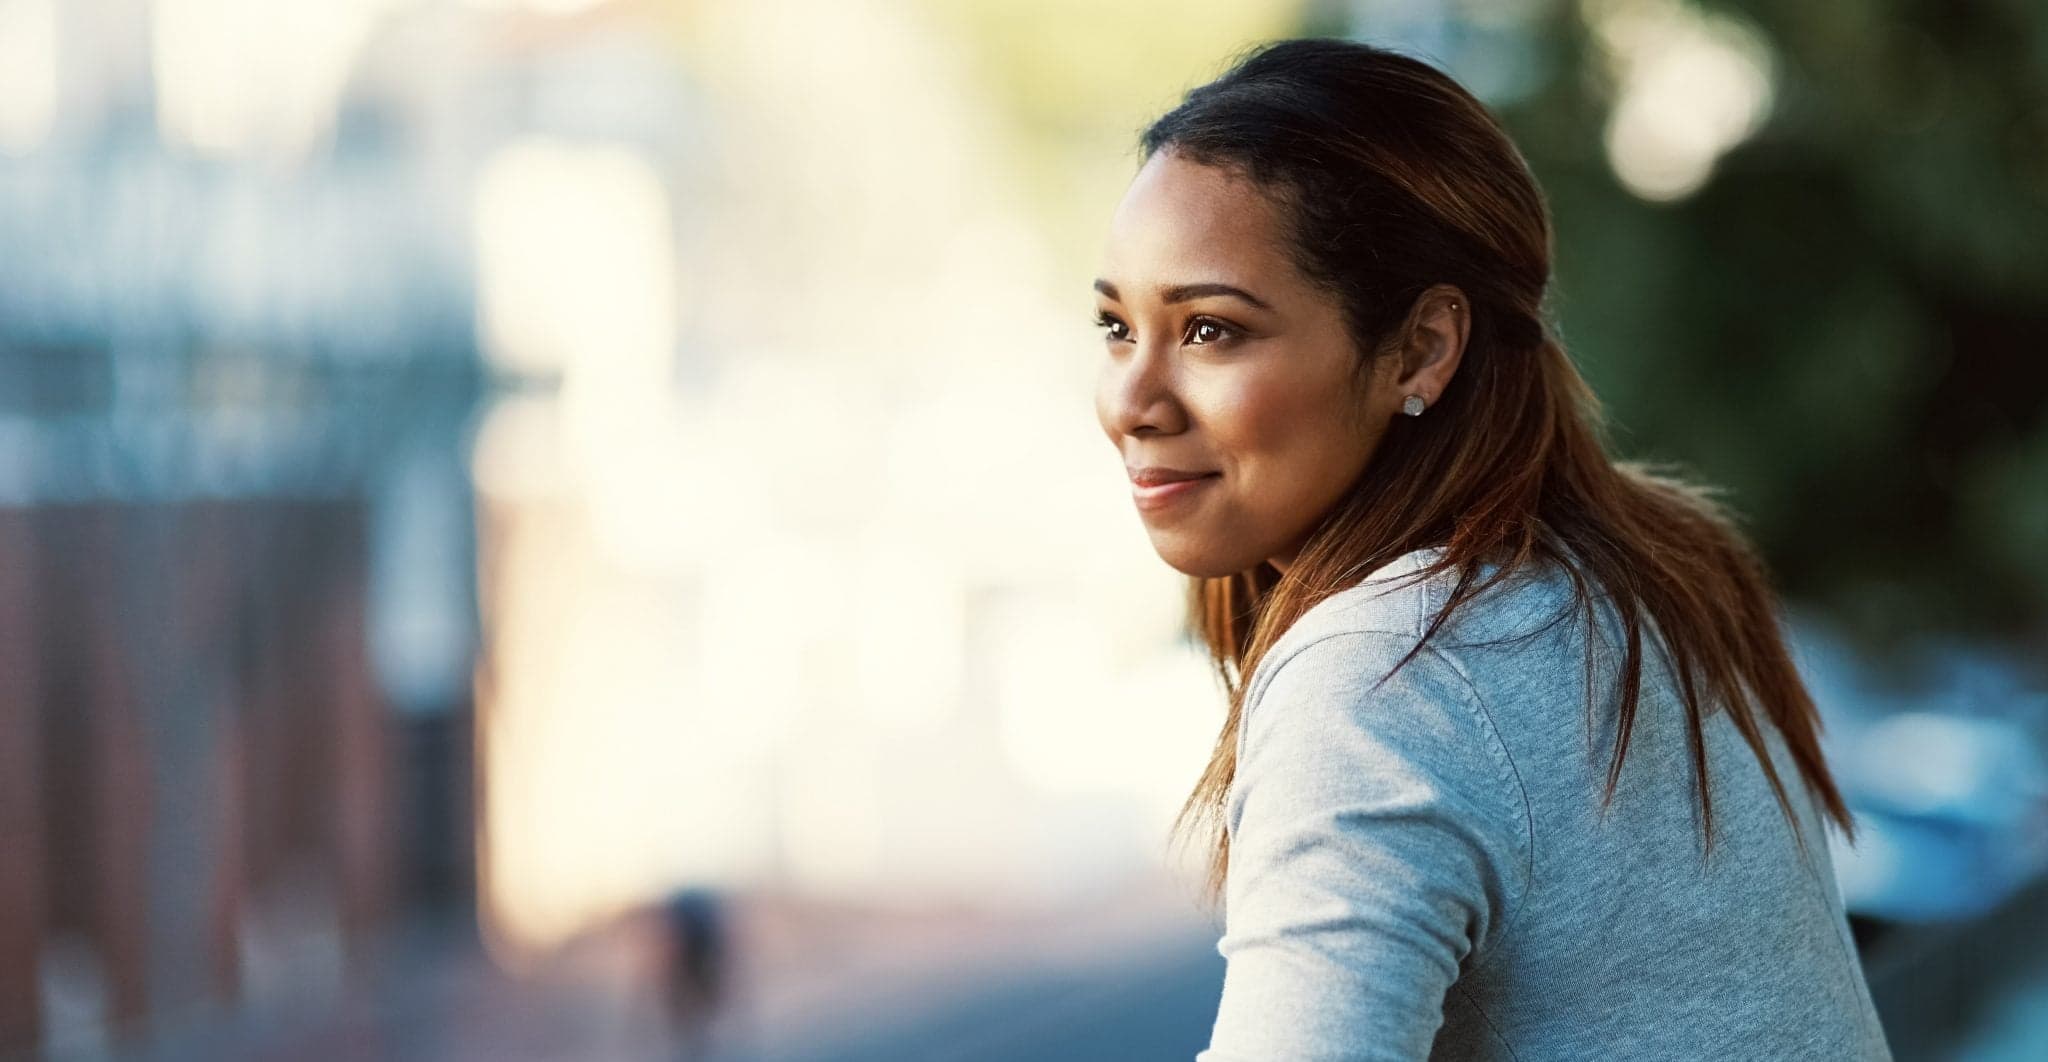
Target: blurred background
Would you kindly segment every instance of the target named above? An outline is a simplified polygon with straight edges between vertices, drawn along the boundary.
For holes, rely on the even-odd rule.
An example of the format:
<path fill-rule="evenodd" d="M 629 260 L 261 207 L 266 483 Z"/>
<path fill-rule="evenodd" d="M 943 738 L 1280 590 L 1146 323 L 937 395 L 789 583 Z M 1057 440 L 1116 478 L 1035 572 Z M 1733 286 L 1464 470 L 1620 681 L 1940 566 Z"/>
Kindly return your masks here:
<path fill-rule="evenodd" d="M 1772 562 L 1864 841 L 1836 856 L 1873 987 L 1899 1058 L 2048 1058 L 2048 11 L 2029 3 L 1311 0 L 0 0 L 0 1058 L 589 1059 L 1186 1059 L 1205 1044 L 1223 968 L 1190 855 L 1167 846 L 1167 824 L 1205 762 L 1222 698 L 1181 625 L 1181 580 L 1152 554 L 1090 405 L 1098 345 L 1087 288 L 1142 125 L 1258 39 L 1334 33 L 1405 48 L 1445 67 L 1501 113 L 1547 189 L 1558 225 L 1555 318 L 1614 417 L 1618 450 L 1682 463 L 1726 487 Z"/>

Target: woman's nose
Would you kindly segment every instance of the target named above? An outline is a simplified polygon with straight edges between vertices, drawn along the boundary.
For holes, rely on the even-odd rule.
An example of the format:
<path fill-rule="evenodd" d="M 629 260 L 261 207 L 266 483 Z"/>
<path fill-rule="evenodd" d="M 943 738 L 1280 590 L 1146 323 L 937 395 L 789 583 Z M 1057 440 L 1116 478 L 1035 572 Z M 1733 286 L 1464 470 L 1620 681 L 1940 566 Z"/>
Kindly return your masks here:
<path fill-rule="evenodd" d="M 1185 412 L 1176 395 L 1166 356 L 1139 348 L 1119 357 L 1112 356 L 1104 371 L 1102 409 L 1104 426 L 1113 435 L 1132 436 L 1149 433 L 1175 433 L 1185 429 Z"/>

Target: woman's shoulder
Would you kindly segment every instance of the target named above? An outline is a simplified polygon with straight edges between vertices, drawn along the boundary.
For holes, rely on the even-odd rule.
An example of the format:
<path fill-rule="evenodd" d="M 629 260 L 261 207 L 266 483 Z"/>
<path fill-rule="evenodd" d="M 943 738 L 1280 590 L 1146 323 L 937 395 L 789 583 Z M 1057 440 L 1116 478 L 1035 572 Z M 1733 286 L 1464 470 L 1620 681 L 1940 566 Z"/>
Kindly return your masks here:
<path fill-rule="evenodd" d="M 1528 835 L 1528 807 L 1513 760 L 1489 716 L 1485 700 L 1456 654 L 1418 643 L 1434 607 L 1439 607 L 1456 575 L 1427 572 L 1442 550 L 1426 549 L 1403 555 L 1356 584 L 1324 600 L 1290 627 L 1260 663 L 1248 692 L 1238 737 L 1239 791 L 1250 790 L 1280 774 L 1290 780 L 1279 787 L 1308 794 L 1337 794 L 1358 777 L 1361 763 L 1386 785 L 1406 785 L 1403 805 L 1436 802 L 1461 822 L 1482 824 L 1502 855 L 1523 859 Z"/>
<path fill-rule="evenodd" d="M 1421 639 L 1454 591 L 1460 573 L 1454 568 L 1439 568 L 1445 547 L 1431 546 L 1409 551 L 1371 571 L 1357 582 L 1328 596 L 1304 613 L 1276 642 L 1268 657 L 1280 657 L 1335 634 L 1375 632 Z M 1430 636 L 1432 646 L 1456 645 L 1460 639 L 1492 637 L 1548 620 L 1574 601 L 1571 577 L 1560 562 L 1540 559 L 1489 582 L 1498 573 L 1498 565 L 1482 562 L 1473 573 L 1477 583 L 1486 583 L 1485 589 L 1462 604 L 1441 630 Z"/>
<path fill-rule="evenodd" d="M 1249 691 L 1253 700 L 1288 661 L 1321 644 L 1316 657 L 1377 678 L 1427 637 L 1427 654 L 1473 683 L 1480 681 L 1479 671 L 1493 671 L 1525 656 L 1529 664 L 1555 665 L 1554 647 L 1527 637 L 1550 629 L 1569 616 L 1577 601 L 1572 577 L 1559 561 L 1540 561 L 1498 577 L 1495 565 L 1482 565 L 1472 574 L 1485 588 L 1461 604 L 1434 633 L 1429 628 L 1454 591 L 1460 575 L 1455 568 L 1438 569 L 1444 547 L 1431 546 L 1404 553 L 1314 605 L 1283 633 L 1261 660 Z M 1522 646 L 1526 652 L 1501 654 L 1502 647 Z M 1334 640 L 1345 649 L 1341 654 L 1326 644 Z M 1494 650 L 1481 654 L 1466 651 L 1478 647 Z M 1588 588 L 1592 599 L 1600 598 L 1597 588 Z"/>
<path fill-rule="evenodd" d="M 1445 573 L 1431 573 L 1430 568 L 1441 560 L 1445 550 L 1432 546 L 1406 552 L 1370 572 L 1354 584 L 1331 594 L 1308 610 L 1284 633 L 1274 650 L 1330 634 L 1353 632 L 1375 632 L 1421 636 L 1432 602 L 1441 603 Z"/>
<path fill-rule="evenodd" d="M 1457 573 L 1434 568 L 1443 557 L 1443 547 L 1429 547 L 1406 552 L 1314 605 L 1284 631 L 1258 663 L 1245 695 L 1248 718 L 1260 715 L 1262 701 L 1321 701 L 1316 708 L 1287 707 L 1288 714 L 1323 711 L 1352 716 L 1360 723 L 1385 722 L 1367 708 L 1390 700 L 1386 683 L 1397 670 L 1405 672 L 1400 683 L 1409 695 L 1433 688 L 1436 701 L 1446 705 L 1475 698 L 1463 666 L 1442 651 L 1437 636 L 1418 649 L 1431 619 L 1451 594 Z"/>

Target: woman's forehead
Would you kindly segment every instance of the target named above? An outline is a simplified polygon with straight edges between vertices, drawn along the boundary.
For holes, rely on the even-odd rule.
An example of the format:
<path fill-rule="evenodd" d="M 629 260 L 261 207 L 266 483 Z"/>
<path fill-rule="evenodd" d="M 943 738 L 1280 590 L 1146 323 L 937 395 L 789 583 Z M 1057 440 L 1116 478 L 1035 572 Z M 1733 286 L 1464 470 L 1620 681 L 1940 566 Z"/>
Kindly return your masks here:
<path fill-rule="evenodd" d="M 1152 297 L 1174 288 L 1195 284 L 1220 284 L 1257 292 L 1289 281 L 1294 271 L 1284 242 L 1285 229 L 1280 211 L 1256 185 L 1229 170 L 1163 152 L 1153 156 L 1133 180 L 1111 220 L 1100 276 L 1124 299 Z"/>

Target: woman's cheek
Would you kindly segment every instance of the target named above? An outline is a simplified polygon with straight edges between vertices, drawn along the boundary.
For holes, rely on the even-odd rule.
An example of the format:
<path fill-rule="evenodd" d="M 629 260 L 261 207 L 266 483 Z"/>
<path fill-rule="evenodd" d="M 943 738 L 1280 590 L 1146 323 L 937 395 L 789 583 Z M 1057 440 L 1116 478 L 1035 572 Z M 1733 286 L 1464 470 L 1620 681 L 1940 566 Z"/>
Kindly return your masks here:
<path fill-rule="evenodd" d="M 1219 386 L 1209 400 L 1211 435 L 1233 455 L 1242 458 L 1284 456 L 1288 436 L 1300 428 L 1299 419 L 1313 414 L 1313 405 L 1303 390 L 1287 381 L 1275 380 L 1271 373 L 1246 371 L 1232 374 L 1226 386 Z"/>

